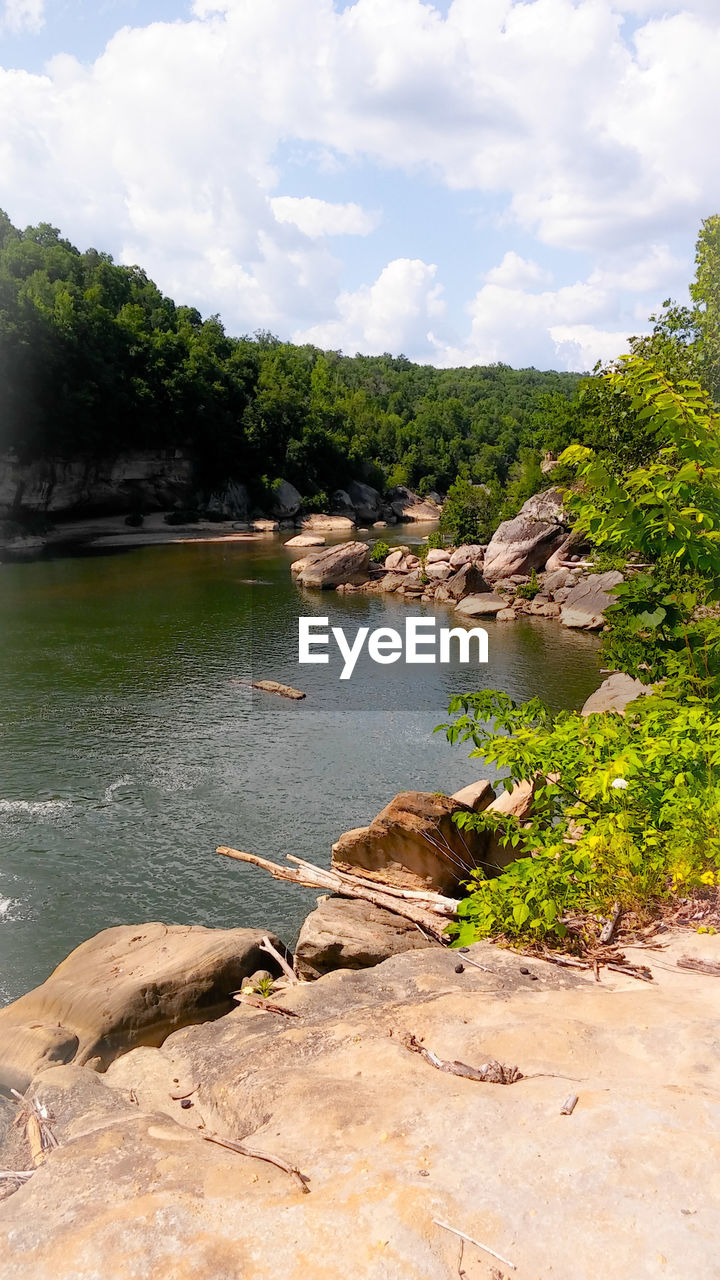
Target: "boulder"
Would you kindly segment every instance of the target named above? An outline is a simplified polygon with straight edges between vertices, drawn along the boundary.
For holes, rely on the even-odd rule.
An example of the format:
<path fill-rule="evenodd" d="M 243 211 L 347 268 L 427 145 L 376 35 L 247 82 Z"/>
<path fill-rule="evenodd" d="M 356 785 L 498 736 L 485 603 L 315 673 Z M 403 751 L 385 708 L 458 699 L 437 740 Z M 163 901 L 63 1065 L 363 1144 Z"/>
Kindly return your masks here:
<path fill-rule="evenodd" d="M 351 518 L 338 515 L 329 515 L 321 513 L 313 513 L 304 517 L 301 522 L 301 528 L 306 531 L 351 531 L 355 527 L 354 522 Z"/>
<path fill-rule="evenodd" d="M 586 701 L 580 713 L 584 716 L 609 712 L 624 713 L 627 706 L 641 696 L 650 695 L 655 691 L 653 686 L 643 685 L 641 681 L 621 672 L 617 672 L 610 675 Z"/>
<path fill-rule="evenodd" d="M 271 514 L 279 519 L 292 518 L 296 517 L 300 510 L 302 499 L 300 494 L 294 486 L 285 480 L 281 480 L 273 489 L 272 496 Z"/>
<path fill-rule="evenodd" d="M 278 532 L 280 527 L 278 521 L 264 518 L 258 518 L 251 522 L 250 528 L 253 532 L 268 533 Z"/>
<path fill-rule="evenodd" d="M 286 541 L 284 545 L 289 548 L 323 547 L 326 542 L 325 536 L 321 534 L 299 534 Z"/>
<path fill-rule="evenodd" d="M 77 947 L 41 985 L 0 1010 L 0 1086 L 24 1091 L 34 1074 L 54 1064 L 90 1064 L 103 1071 L 113 1059 L 138 1045 L 159 1045 L 171 1031 L 193 1023 L 222 1016 L 234 1008 L 231 993 L 239 988 L 243 979 L 269 960 L 259 946 L 264 933 L 250 929 L 210 929 L 200 926 L 170 926 L 160 923 L 109 928 Z"/>
<path fill-rule="evenodd" d="M 489 587 L 480 568 L 476 563 L 468 561 L 457 568 L 447 580 L 447 585 L 449 597 L 459 600 L 468 595 L 488 592 Z M 452 569 L 452 565 L 448 566 Z"/>
<path fill-rule="evenodd" d="M 365 542 L 348 542 L 329 547 L 319 552 L 297 575 L 298 582 L 304 586 L 325 589 L 336 587 L 342 583 L 354 583 L 365 580 L 367 567 L 370 559 L 370 549 Z"/>
<path fill-rule="evenodd" d="M 304 920 L 295 950 L 295 970 L 302 979 L 312 980 L 337 969 L 364 969 L 373 967 L 395 954 L 436 944 L 422 934 L 412 922 L 364 900 L 328 897 Z"/>
<path fill-rule="evenodd" d="M 601 628 L 605 623 L 604 610 L 614 602 L 614 598 L 610 593 L 613 588 L 623 581 L 623 575 L 615 570 L 606 573 L 591 575 L 577 584 L 562 604 L 561 621 L 565 627 L 593 630 Z"/>
<path fill-rule="evenodd" d="M 383 500 L 379 492 L 367 484 L 354 480 L 348 487 L 348 496 L 357 516 L 361 521 L 372 523 L 380 519 L 382 515 L 384 505 Z"/>
<path fill-rule="evenodd" d="M 562 607 L 560 603 L 546 600 L 542 601 L 535 600 L 530 606 L 528 611 L 531 615 L 552 618 L 560 616 Z"/>
<path fill-rule="evenodd" d="M 396 572 L 405 570 L 400 570 L 400 566 L 403 565 L 408 548 L 402 547 L 398 547 L 389 553 L 384 562 L 384 568 L 389 571 Z"/>
<path fill-rule="evenodd" d="M 354 521 L 355 514 L 355 510 L 349 494 L 346 490 L 338 489 L 332 494 L 331 501 L 331 510 L 333 515 L 341 515 Z"/>
<path fill-rule="evenodd" d="M 434 502 L 429 499 L 424 500 L 404 486 L 399 486 L 388 493 L 389 503 L 392 511 L 398 520 L 405 522 L 430 522 L 439 520 L 441 508 Z"/>
<path fill-rule="evenodd" d="M 388 522 L 384 520 L 381 520 L 373 522 L 372 527 L 374 529 L 383 529 L 388 527 Z"/>
<path fill-rule="evenodd" d="M 466 807 L 451 797 L 413 791 L 399 793 L 368 826 L 347 831 L 332 847 L 332 864 L 339 869 L 402 888 L 415 889 L 429 888 L 440 893 L 454 895 L 472 867 L 479 865 L 484 843 L 484 833 L 461 832 L 451 819 Z"/>
<path fill-rule="evenodd" d="M 547 572 L 543 575 L 542 582 L 543 593 L 549 596 L 553 597 L 555 592 L 566 587 L 569 579 L 575 584 L 575 580 L 569 571 L 565 568 L 561 568 L 556 570 Z"/>
<path fill-rule="evenodd" d="M 308 554 L 292 562 L 290 568 L 291 577 L 298 579 L 303 571 L 311 565 L 324 552 L 320 549 L 308 551 Z"/>
<path fill-rule="evenodd" d="M 455 569 L 467 563 L 482 563 L 486 549 L 484 545 L 476 544 L 463 544 L 453 550 L 450 557 L 450 565 Z"/>
<path fill-rule="evenodd" d="M 425 573 L 428 578 L 440 582 L 445 581 L 452 576 L 452 571 L 449 565 L 445 562 L 436 562 L 425 565 Z"/>
<path fill-rule="evenodd" d="M 519 513 L 514 519 L 503 522 L 496 531 L 485 552 L 484 571 L 488 581 L 496 582 L 500 578 L 529 573 L 545 566 L 554 551 L 566 540 L 568 533 L 561 492 L 556 489 L 549 489 L 533 496 L 525 502 Z"/>
<path fill-rule="evenodd" d="M 466 786 L 453 794 L 451 798 L 474 812 L 482 812 L 495 800 L 495 791 L 489 780 L 482 779 Z"/>
<path fill-rule="evenodd" d="M 500 610 L 495 616 L 497 621 L 514 621 L 517 617 L 517 610 L 511 606 Z"/>
<path fill-rule="evenodd" d="M 478 617 L 494 615 L 506 608 L 506 601 L 500 596 L 490 593 L 482 593 L 469 596 L 459 602 L 456 606 L 455 612 L 465 617 Z"/>
<path fill-rule="evenodd" d="M 572 529 L 555 550 L 546 562 L 546 572 L 553 572 L 564 567 L 564 562 L 568 560 L 572 555 L 585 553 L 589 548 L 589 544 L 584 536 Z"/>
<path fill-rule="evenodd" d="M 426 565 L 430 565 L 436 563 L 446 563 L 450 561 L 451 555 L 449 550 L 442 548 L 432 548 L 427 552 Z"/>
<path fill-rule="evenodd" d="M 406 575 L 397 573 L 389 572 L 380 581 L 379 586 L 381 591 L 387 593 L 398 591 L 400 587 L 404 586 Z"/>

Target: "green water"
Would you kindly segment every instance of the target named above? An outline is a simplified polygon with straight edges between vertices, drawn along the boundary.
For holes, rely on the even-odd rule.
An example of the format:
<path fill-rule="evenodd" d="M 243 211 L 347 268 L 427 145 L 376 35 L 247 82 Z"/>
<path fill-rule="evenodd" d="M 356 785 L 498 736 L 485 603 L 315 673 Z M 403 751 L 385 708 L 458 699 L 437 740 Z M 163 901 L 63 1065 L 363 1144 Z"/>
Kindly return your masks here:
<path fill-rule="evenodd" d="M 224 843 L 273 857 L 290 852 L 320 863 L 328 862 L 331 843 L 344 829 L 365 823 L 401 789 L 453 791 L 488 771 L 433 732 L 453 692 L 498 685 L 520 699 L 537 693 L 556 707 L 577 707 L 598 683 L 597 641 L 542 619 L 489 625 L 491 662 L 484 668 L 397 665 L 383 668 L 363 659 L 348 684 L 338 680 L 340 665 L 297 667 L 297 619 L 299 613 L 323 615 L 353 636 L 358 625 L 402 627 L 409 612 L 449 621 L 449 615 L 386 597 L 348 597 L 299 591 L 289 582 L 290 554 L 272 537 L 256 543 L 173 545 L 0 566 L 0 1004 L 38 983 L 78 942 L 109 925 L 155 920 L 222 926 L 265 926 L 291 942 L 315 896 L 218 857 L 214 847 Z M 301 703 L 250 692 L 243 679 L 274 678 L 303 688 L 309 696 Z"/>

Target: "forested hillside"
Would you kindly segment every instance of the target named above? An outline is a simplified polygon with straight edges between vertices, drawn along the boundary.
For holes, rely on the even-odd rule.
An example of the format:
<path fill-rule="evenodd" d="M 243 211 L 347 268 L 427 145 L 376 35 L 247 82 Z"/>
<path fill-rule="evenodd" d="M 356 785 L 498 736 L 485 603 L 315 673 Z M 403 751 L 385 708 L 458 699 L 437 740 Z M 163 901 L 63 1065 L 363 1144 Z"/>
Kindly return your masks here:
<path fill-rule="evenodd" d="M 132 449 L 181 448 L 193 455 L 201 488 L 234 478 L 247 484 L 258 499 L 279 476 L 294 483 L 310 507 L 325 507 L 333 490 L 358 477 L 379 488 L 405 483 L 423 493 L 446 490 L 459 473 L 474 482 L 505 482 L 519 455 L 536 470 L 539 451 L 562 448 L 578 434 L 570 404 L 580 383 L 578 375 L 512 369 L 504 365 L 444 370 L 415 365 L 403 356 L 349 357 L 308 346 L 292 346 L 266 333 L 230 338 L 216 316 L 204 320 L 197 311 L 166 298 L 140 267 L 117 266 L 108 254 L 92 249 L 82 253 L 48 223 L 20 231 L 0 212 L 0 452 L 12 447 L 23 461 L 43 457 L 101 457 Z"/>

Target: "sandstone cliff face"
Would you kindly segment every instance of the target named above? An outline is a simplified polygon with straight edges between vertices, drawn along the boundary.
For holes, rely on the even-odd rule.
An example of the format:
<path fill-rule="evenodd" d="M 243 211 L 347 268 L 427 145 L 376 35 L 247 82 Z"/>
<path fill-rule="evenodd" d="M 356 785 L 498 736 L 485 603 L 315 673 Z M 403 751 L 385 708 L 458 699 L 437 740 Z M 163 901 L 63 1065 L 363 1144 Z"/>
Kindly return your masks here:
<path fill-rule="evenodd" d="M 179 451 L 130 453 L 99 461 L 59 459 L 49 459 L 21 465 L 12 454 L 0 455 L 0 518 L 7 518 L 19 510 L 58 517 L 95 512 L 111 514 L 128 512 L 141 506 L 146 511 L 166 509 L 186 499 L 191 489 L 192 469 L 190 460 Z"/>
<path fill-rule="evenodd" d="M 435 1225 L 435 1219 L 451 1224 L 513 1262 L 514 1270 L 468 1243 L 460 1266 L 467 1280 L 564 1280 L 688 1280 L 717 1274 L 720 1104 L 720 1069 L 716 1048 L 720 995 L 718 979 L 676 970 L 674 960 L 683 950 L 720 960 L 720 938 L 686 934 L 662 952 L 628 951 L 655 971 L 652 985 L 603 971 L 602 981 L 481 943 L 468 956 L 433 946 L 394 957 L 372 970 L 334 973 L 276 996 L 295 1018 L 243 1005 L 219 1021 L 177 1031 L 159 1048 L 139 1048 L 117 1060 L 103 1076 L 79 1066 L 54 1067 L 37 1078 L 31 1091 L 48 1110 L 59 1144 L 33 1176 L 0 1207 L 0 1280 L 240 1280 L 447 1280 L 458 1275 L 459 1240 Z M 403 1045 L 409 1033 L 442 1058 L 479 1066 L 491 1059 L 519 1067 L 525 1078 L 512 1085 L 487 1084 L 443 1073 Z M 202 1139 L 210 1131 L 282 1158 L 308 1175 L 309 1195 L 282 1170 Z M 29 1167 L 18 1128 L 12 1128 L 0 1155 L 3 1169 Z M 573 1092 L 580 1098 L 572 1115 L 561 1115 L 562 1102 Z"/>

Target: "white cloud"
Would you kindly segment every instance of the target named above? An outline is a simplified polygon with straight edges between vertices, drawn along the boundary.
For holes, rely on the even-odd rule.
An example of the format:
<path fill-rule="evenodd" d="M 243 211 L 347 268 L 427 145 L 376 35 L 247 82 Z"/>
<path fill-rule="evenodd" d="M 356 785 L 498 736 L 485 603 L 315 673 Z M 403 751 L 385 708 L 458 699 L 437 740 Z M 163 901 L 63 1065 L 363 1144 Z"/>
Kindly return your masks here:
<path fill-rule="evenodd" d="M 435 283 L 436 267 L 418 260 L 399 259 L 389 262 L 372 285 L 341 293 L 337 300 L 335 318 L 294 334 L 294 341 L 310 342 L 327 349 L 341 349 L 349 355 L 358 351 L 371 354 L 401 351 L 415 358 L 427 358 L 433 348 L 431 325 L 446 313 L 441 286 Z"/>
<path fill-rule="evenodd" d="M 380 213 L 366 210 L 356 203 L 333 203 L 310 197 L 279 196 L 271 198 L 270 203 L 275 219 L 281 223 L 290 223 L 299 229 L 303 234 L 313 238 L 329 235 L 367 235 L 376 229 L 380 222 Z"/>
<path fill-rule="evenodd" d="M 711 162 L 720 103 L 720 8 L 715 0 L 454 0 L 446 16 L 419 0 L 359 0 L 339 11 L 330 0 L 195 0 L 192 19 L 120 31 L 93 65 L 85 67 L 69 57 L 54 58 L 43 76 L 0 70 L 0 157 L 4 195 L 11 216 L 21 222 L 50 218 L 81 243 L 117 247 L 124 261 L 139 260 L 164 288 L 208 311 L 220 310 L 234 332 L 267 325 L 283 333 L 324 334 L 331 346 L 432 351 L 439 361 L 451 350 L 482 358 L 539 362 L 578 358 L 609 335 L 640 328 L 632 307 L 659 301 L 674 289 L 679 272 L 665 245 L 678 233 L 691 237 L 701 217 L 720 208 L 720 170 Z M 422 245 L 392 242 L 367 274 L 376 281 L 354 292 L 338 292 L 343 266 L 326 241 L 330 235 L 367 235 L 378 223 L 362 202 L 332 203 L 313 195 L 314 169 L 294 170 L 292 189 L 306 173 L 308 186 L 295 197 L 276 194 L 291 185 L 278 157 L 282 143 L 306 154 L 347 161 L 348 186 L 355 161 L 418 175 L 454 190 L 479 192 L 505 202 L 504 233 L 509 243 L 518 226 L 545 246 L 582 251 L 596 263 L 582 281 L 553 290 L 539 263 L 512 250 L 489 272 L 471 307 L 471 335 L 450 341 L 439 335 L 439 273 L 422 261 Z M 42 0 L 7 0 L 4 21 L 40 22 Z M 627 17 L 642 24 L 626 39 Z"/>
<path fill-rule="evenodd" d="M 6 0 L 0 9 L 0 34 L 5 30 L 17 34 L 27 30 L 32 31 L 38 31 L 44 24 L 44 0 Z"/>
<path fill-rule="evenodd" d="M 500 264 L 486 273 L 485 279 L 488 284 L 494 284 L 510 288 L 539 283 L 549 283 L 552 277 L 550 272 L 542 268 L 534 261 L 525 259 L 513 251 L 508 251 Z"/>

